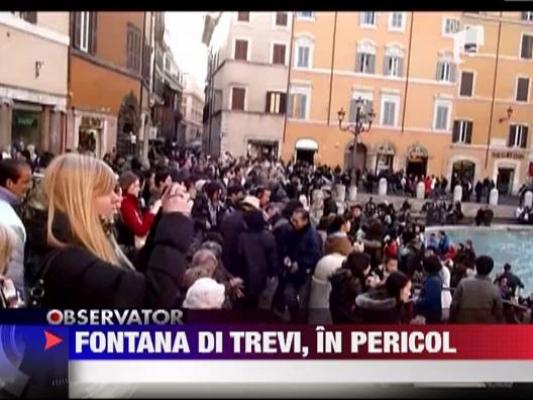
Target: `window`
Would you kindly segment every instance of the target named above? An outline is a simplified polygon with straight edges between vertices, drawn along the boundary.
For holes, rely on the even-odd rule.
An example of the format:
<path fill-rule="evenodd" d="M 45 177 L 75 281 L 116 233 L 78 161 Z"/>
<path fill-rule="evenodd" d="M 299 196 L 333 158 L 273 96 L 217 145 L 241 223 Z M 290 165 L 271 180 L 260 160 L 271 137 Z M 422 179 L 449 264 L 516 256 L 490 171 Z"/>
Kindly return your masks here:
<path fill-rule="evenodd" d="M 520 77 L 517 79 L 516 94 L 515 99 L 519 102 L 528 102 L 529 96 L 529 89 L 530 79 L 528 78 Z"/>
<path fill-rule="evenodd" d="M 273 114 L 284 114 L 286 109 L 286 93 L 280 92 L 268 91 L 266 97 L 266 112 Z"/>
<path fill-rule="evenodd" d="M 294 59 L 295 67 L 302 68 L 311 68 L 312 66 L 313 54 L 314 44 L 313 40 L 307 37 L 301 37 L 296 39 L 295 44 L 296 50 Z"/>
<path fill-rule="evenodd" d="M 443 36 L 452 36 L 460 31 L 460 20 L 456 18 L 444 18 L 443 23 Z"/>
<path fill-rule="evenodd" d="M 453 128 L 452 141 L 454 143 L 471 144 L 473 125 L 473 121 L 459 120 L 455 120 Z"/>
<path fill-rule="evenodd" d="M 141 30 L 132 24 L 128 24 L 127 31 L 127 68 L 135 72 L 140 72 L 141 52 Z M 170 67 L 170 60 L 166 57 L 165 68 L 167 71 Z"/>
<path fill-rule="evenodd" d="M 362 100 L 362 112 L 370 112 L 373 108 L 373 96 L 372 92 L 358 91 L 354 91 L 352 94 L 352 98 L 350 104 L 349 118 L 349 122 L 354 123 L 356 122 L 357 108 L 357 100 L 360 99 Z"/>
<path fill-rule="evenodd" d="M 299 119 L 307 119 L 309 111 L 310 88 L 306 87 L 291 87 L 289 99 L 288 110 L 289 117 Z"/>
<path fill-rule="evenodd" d="M 231 109 L 234 110 L 244 110 L 245 108 L 245 98 L 246 90 L 247 89 L 234 87 L 233 89 L 232 87 L 231 104 Z"/>
<path fill-rule="evenodd" d="M 525 34 L 522 36 L 521 47 L 521 58 L 526 59 L 532 59 L 533 57 L 533 35 L 529 35 Z"/>
<path fill-rule="evenodd" d="M 273 44 L 273 50 L 272 63 L 275 64 L 279 64 L 284 65 L 285 63 L 286 49 L 286 45 L 282 44 Z"/>
<path fill-rule="evenodd" d="M 242 60 L 247 61 L 248 57 L 248 40 L 236 39 L 235 42 L 234 59 L 237 60 Z"/>
<path fill-rule="evenodd" d="M 462 71 L 461 76 L 460 92 L 460 96 L 467 97 L 472 97 L 473 91 L 473 82 L 474 76 L 473 72 L 470 72 Z"/>
<path fill-rule="evenodd" d="M 360 15 L 360 25 L 363 26 L 375 26 L 376 24 L 376 13 L 374 12 L 361 12 Z"/>
<path fill-rule="evenodd" d="M 315 18 L 314 12 L 310 11 L 305 11 L 301 12 L 297 12 L 297 16 L 299 19 L 312 20 Z"/>
<path fill-rule="evenodd" d="M 381 125 L 388 126 L 397 126 L 397 113 L 399 102 L 399 96 L 383 95 L 381 101 Z"/>
<path fill-rule="evenodd" d="M 389 18 L 389 30 L 398 31 L 403 31 L 405 27 L 405 13 L 403 12 L 391 12 Z"/>
<path fill-rule="evenodd" d="M 150 74 L 150 70 L 151 50 L 152 52 L 151 46 L 146 41 L 144 44 L 143 54 L 142 71 L 143 80 L 144 79 L 147 83 L 149 82 Z"/>
<path fill-rule="evenodd" d="M 521 12 L 521 19 L 525 21 L 529 21 L 529 22 L 533 21 L 533 12 L 529 11 L 525 11 L 527 12 Z"/>
<path fill-rule="evenodd" d="M 383 75 L 388 76 L 400 77 L 403 73 L 402 68 L 403 70 L 403 59 L 397 56 L 385 56 L 384 61 L 384 68 Z"/>
<path fill-rule="evenodd" d="M 357 61 L 356 72 L 366 73 L 369 74 L 373 74 L 375 70 L 375 56 L 374 54 L 364 53 L 358 53 L 357 56 Z"/>
<path fill-rule="evenodd" d="M 276 26 L 281 26 L 286 27 L 288 24 L 288 13 L 286 12 L 276 12 Z"/>
<path fill-rule="evenodd" d="M 73 29 L 72 35 L 74 39 L 73 42 L 74 47 L 82 51 L 92 54 L 96 53 L 97 12 L 74 12 L 72 17 Z"/>
<path fill-rule="evenodd" d="M 443 131 L 449 131 L 449 121 L 451 104 L 449 101 L 437 100 L 435 104 L 434 115 L 434 119 L 433 124 L 434 130 Z"/>
<path fill-rule="evenodd" d="M 37 22 L 37 12 L 30 12 L 24 11 L 26 12 L 19 11 L 15 11 L 17 12 L 12 12 L 15 16 L 22 19 L 27 22 L 34 24 L 38 23 Z"/>
<path fill-rule="evenodd" d="M 516 147 L 525 148 L 527 147 L 528 131 L 528 127 L 525 125 L 511 125 L 509 129 L 508 147 Z"/>
<path fill-rule="evenodd" d="M 243 22 L 249 22 L 250 20 L 250 13 L 248 12 L 238 12 L 237 19 L 238 21 Z"/>
<path fill-rule="evenodd" d="M 452 61 L 442 60 L 437 63 L 437 67 L 436 80 L 443 82 L 455 82 L 455 76 L 456 70 L 455 65 Z"/>

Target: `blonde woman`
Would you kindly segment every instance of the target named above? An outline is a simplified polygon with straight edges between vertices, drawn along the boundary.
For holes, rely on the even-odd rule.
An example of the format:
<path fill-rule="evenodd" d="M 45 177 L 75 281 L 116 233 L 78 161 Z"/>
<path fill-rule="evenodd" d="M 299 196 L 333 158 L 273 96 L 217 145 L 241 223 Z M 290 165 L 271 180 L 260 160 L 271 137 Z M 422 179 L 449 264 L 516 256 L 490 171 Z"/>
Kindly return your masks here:
<path fill-rule="evenodd" d="M 14 286 L 12 281 L 4 278 L 4 274 L 17 244 L 17 240 L 15 234 L 11 228 L 0 224 L 0 309 L 9 307 L 13 297 L 16 299 L 16 292 L 14 292 Z"/>
<path fill-rule="evenodd" d="M 193 224 L 188 216 L 191 209 L 185 187 L 175 184 L 169 186 L 162 198 L 161 214 L 157 217 L 144 249 L 141 264 L 136 266 L 142 273 L 136 271 L 118 247 L 108 223 L 119 210 L 122 197 L 116 192 L 117 180 L 111 168 L 101 160 L 87 156 L 70 153 L 55 158 L 45 172 L 43 189 L 47 199 L 48 209 L 46 235 L 50 250 L 45 258 L 42 274 L 44 292 L 42 306 L 52 308 L 109 308 L 118 307 L 135 308 L 139 307 L 158 308 L 175 307 L 180 296 L 179 289 L 186 266 L 185 256 L 193 234 Z"/>

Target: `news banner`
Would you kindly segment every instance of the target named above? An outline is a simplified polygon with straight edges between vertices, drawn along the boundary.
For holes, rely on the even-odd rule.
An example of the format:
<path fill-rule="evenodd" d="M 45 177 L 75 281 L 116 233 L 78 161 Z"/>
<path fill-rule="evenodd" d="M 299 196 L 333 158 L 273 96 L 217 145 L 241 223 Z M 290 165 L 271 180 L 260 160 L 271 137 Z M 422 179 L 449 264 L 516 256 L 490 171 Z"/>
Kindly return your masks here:
<path fill-rule="evenodd" d="M 270 390 L 282 390 L 283 385 L 322 384 L 346 384 L 500 382 L 533 382 L 533 327 L 529 325 L 506 326 L 470 325 L 406 325 L 286 325 L 235 323 L 184 323 L 182 310 L 114 310 L 51 310 L 43 313 L 33 310 L 2 311 L 0 368 L 0 393 L 24 397 L 44 396 L 57 397 L 75 397 L 102 393 L 130 397 L 144 386 L 164 383 L 187 389 L 191 395 L 205 383 L 242 385 L 275 384 Z"/>

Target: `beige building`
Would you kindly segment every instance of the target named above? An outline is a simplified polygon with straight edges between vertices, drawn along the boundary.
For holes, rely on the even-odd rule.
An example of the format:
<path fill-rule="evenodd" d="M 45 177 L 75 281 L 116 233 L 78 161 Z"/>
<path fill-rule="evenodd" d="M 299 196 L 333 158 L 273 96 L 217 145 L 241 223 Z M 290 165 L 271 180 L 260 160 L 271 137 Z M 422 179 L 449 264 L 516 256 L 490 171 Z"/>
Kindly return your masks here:
<path fill-rule="evenodd" d="M 291 12 L 223 12 L 209 14 L 205 19 L 203 42 L 209 46 L 209 53 L 206 95 L 206 120 L 204 124 L 205 146 L 209 153 L 216 155 L 228 151 L 237 156 L 246 155 L 257 156 L 270 154 L 276 156 L 280 155 L 283 127 L 285 122 L 286 96 L 288 81 L 288 68 L 290 56 Z"/>
<path fill-rule="evenodd" d="M 0 148 L 4 150 L 13 144 L 22 143 L 26 146 L 32 144 L 38 149 L 56 152 L 60 150 L 66 130 L 67 82 L 69 35 L 69 12 L 0 12 L 0 88 Z"/>
<path fill-rule="evenodd" d="M 185 74 L 184 79 L 184 89 L 182 99 L 182 105 L 181 109 L 182 119 L 178 139 L 178 144 L 182 146 L 190 146 L 197 142 L 202 142 L 203 132 L 203 121 L 204 97 L 204 93 L 194 78 L 190 74 Z"/>

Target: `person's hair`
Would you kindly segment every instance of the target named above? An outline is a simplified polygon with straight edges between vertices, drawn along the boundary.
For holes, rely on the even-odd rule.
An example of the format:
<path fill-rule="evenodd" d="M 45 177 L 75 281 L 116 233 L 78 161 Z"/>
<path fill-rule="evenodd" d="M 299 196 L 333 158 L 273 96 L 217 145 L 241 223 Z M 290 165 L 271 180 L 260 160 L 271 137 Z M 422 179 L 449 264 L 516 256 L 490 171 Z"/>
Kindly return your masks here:
<path fill-rule="evenodd" d="M 205 248 L 201 248 L 194 254 L 191 263 L 192 267 L 204 264 L 211 264 L 215 270 L 218 265 L 218 260 L 217 256 L 214 252 L 210 250 Z"/>
<path fill-rule="evenodd" d="M 337 215 L 336 216 L 335 215 L 330 223 L 329 223 L 327 231 L 328 234 L 332 234 L 340 231 L 343 225 L 347 223 L 349 219 L 343 216 Z"/>
<path fill-rule="evenodd" d="M 6 159 L 0 161 L 0 186 L 5 187 L 8 179 L 16 183 L 20 178 L 22 168 L 27 168 L 31 169 L 30 165 L 26 161 L 22 160 L 14 159 Z"/>
<path fill-rule="evenodd" d="M 384 264 L 387 265 L 390 261 L 394 261 L 398 262 L 398 259 L 394 257 L 387 256 L 386 258 L 385 256 L 385 259 Z"/>
<path fill-rule="evenodd" d="M 232 184 L 234 185 L 230 185 L 227 190 L 227 196 L 231 196 L 236 195 L 241 192 L 244 192 L 244 188 L 240 185 Z"/>
<path fill-rule="evenodd" d="M 293 211 L 293 215 L 296 214 L 302 215 L 301 216 L 304 221 L 309 222 L 310 220 L 310 216 L 308 211 L 301 207 L 299 207 Z"/>
<path fill-rule="evenodd" d="M 154 182 L 156 187 L 160 187 L 162 182 L 163 182 L 171 175 L 170 171 L 166 168 L 158 168 L 155 174 Z"/>
<path fill-rule="evenodd" d="M 125 171 L 119 178 L 119 183 L 124 193 L 125 194 L 128 190 L 136 181 L 140 182 L 140 178 L 138 175 L 131 171 Z"/>
<path fill-rule="evenodd" d="M 438 257 L 434 255 L 432 256 L 424 257 L 423 262 L 423 267 L 426 272 L 431 275 L 436 274 L 442 269 L 442 265 Z"/>
<path fill-rule="evenodd" d="M 505 263 L 507 264 L 504 264 L 504 271 L 506 271 L 507 272 L 511 270 L 511 265 L 509 263 Z"/>
<path fill-rule="evenodd" d="M 479 275 L 485 276 L 489 275 L 492 270 L 494 266 L 494 262 L 492 258 L 489 256 L 481 255 L 483 256 L 479 256 L 476 260 L 476 270 Z"/>
<path fill-rule="evenodd" d="M 323 215 L 320 219 L 318 224 L 317 229 L 323 231 L 328 231 L 328 228 L 330 224 L 331 219 L 329 215 Z"/>
<path fill-rule="evenodd" d="M 92 200 L 97 196 L 109 194 L 114 190 L 117 184 L 113 170 L 104 162 L 89 156 L 72 153 L 68 153 L 55 158 L 45 172 L 43 182 L 43 188 L 48 204 L 47 239 L 52 246 L 63 247 L 74 243 L 66 243 L 57 238 L 53 231 L 53 223 L 59 213 L 63 214 L 68 220 L 73 242 L 81 245 L 96 256 L 107 262 L 120 266 L 125 262 L 126 258 L 115 243 L 113 237 L 108 237 Z"/>
<path fill-rule="evenodd" d="M 400 299 L 400 293 L 403 288 L 407 285 L 410 280 L 409 277 L 402 272 L 397 271 L 390 274 L 385 282 L 385 289 L 389 296 L 395 298 L 399 303 Z"/>
<path fill-rule="evenodd" d="M 217 182 L 211 181 L 210 181 L 204 186 L 204 190 L 208 198 L 211 199 L 214 195 L 216 193 L 221 191 L 221 187 L 220 186 Z"/>
<path fill-rule="evenodd" d="M 445 236 L 446 235 L 445 231 L 441 230 L 440 229 L 439 233 L 441 236 Z"/>
<path fill-rule="evenodd" d="M 363 285 L 365 284 L 365 272 L 370 265 L 371 259 L 369 255 L 363 252 L 352 251 L 343 263 L 342 267 L 347 269 L 351 271 L 352 275 L 360 280 Z"/>
<path fill-rule="evenodd" d="M 7 226 L 0 224 L 0 277 L 4 274 L 5 270 L 16 245 L 16 238 L 15 234 L 12 229 Z"/>
<path fill-rule="evenodd" d="M 286 219 L 290 219 L 295 210 L 303 207 L 303 205 L 299 200 L 293 199 L 286 204 L 286 205 L 282 213 L 283 215 Z"/>

